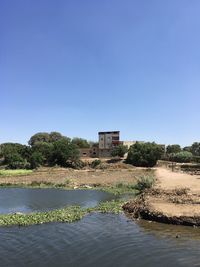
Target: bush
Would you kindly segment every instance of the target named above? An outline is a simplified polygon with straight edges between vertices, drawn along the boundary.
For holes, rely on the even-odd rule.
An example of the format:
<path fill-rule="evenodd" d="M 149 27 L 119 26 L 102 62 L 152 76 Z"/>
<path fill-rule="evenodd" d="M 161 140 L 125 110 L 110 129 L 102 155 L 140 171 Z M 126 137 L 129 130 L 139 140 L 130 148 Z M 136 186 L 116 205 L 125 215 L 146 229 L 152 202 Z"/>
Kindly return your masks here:
<path fill-rule="evenodd" d="M 160 159 L 164 152 L 163 147 L 153 142 L 154 143 L 142 143 L 136 142 L 135 144 L 130 147 L 127 158 L 126 162 L 135 166 L 142 167 L 152 167 L 156 165 L 158 159 Z"/>
<path fill-rule="evenodd" d="M 181 152 L 173 154 L 175 153 L 173 153 L 169 155 L 169 160 L 172 161 L 180 163 L 187 163 L 192 161 L 193 157 L 192 153 L 187 151 L 183 151 Z"/>
<path fill-rule="evenodd" d="M 71 161 L 73 160 L 68 160 L 66 163 L 68 168 L 69 167 L 75 169 L 81 169 L 85 167 L 86 165 L 83 161 L 79 160 Z"/>
<path fill-rule="evenodd" d="M 128 151 L 128 147 L 123 145 L 118 145 L 120 146 L 116 146 L 111 153 L 111 156 L 114 157 L 124 157 L 125 153 L 129 152 Z"/>
<path fill-rule="evenodd" d="M 200 156 L 193 156 L 192 162 L 193 161 L 197 163 L 200 163 Z"/>
<path fill-rule="evenodd" d="M 94 160 L 93 162 L 92 160 L 91 167 L 91 168 L 95 168 L 99 165 L 101 164 L 101 160 Z"/>
<path fill-rule="evenodd" d="M 139 191 L 143 191 L 143 190 L 151 188 L 155 182 L 155 180 L 153 176 L 143 176 L 139 177 L 139 178 L 135 187 L 135 189 L 137 189 Z"/>
<path fill-rule="evenodd" d="M 19 154 L 15 153 L 10 155 L 7 157 L 7 169 L 28 169 L 30 168 L 30 164 L 26 161 L 28 160 L 22 158 Z"/>

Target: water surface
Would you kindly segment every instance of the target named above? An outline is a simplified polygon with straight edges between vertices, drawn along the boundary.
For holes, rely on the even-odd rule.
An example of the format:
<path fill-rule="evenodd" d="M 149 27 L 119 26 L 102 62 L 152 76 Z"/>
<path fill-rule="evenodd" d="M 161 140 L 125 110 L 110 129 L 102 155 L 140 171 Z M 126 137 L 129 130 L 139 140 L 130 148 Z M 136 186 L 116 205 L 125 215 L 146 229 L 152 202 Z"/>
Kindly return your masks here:
<path fill-rule="evenodd" d="M 151 267 L 160 266 L 164 267 L 195 266 L 200 266 L 200 230 L 187 227 L 182 227 L 172 226 L 155 223 L 142 222 L 136 223 L 129 220 L 123 215 L 101 214 L 92 214 L 75 223 L 68 224 L 56 223 L 44 225 L 25 227 L 0 228 L 0 251 L 1 267 L 36 267 L 44 266 L 53 267 L 57 266 L 62 267 L 77 267 L 81 266 L 86 267 L 114 267 L 130 266 Z M 181 238 L 176 238 L 177 233 Z"/>
<path fill-rule="evenodd" d="M 42 189 L 20 188 L 2 188 L 0 191 L 0 213 L 3 214 L 8 213 L 21 212 L 25 213 L 32 212 L 49 210 L 61 208 L 65 206 L 75 205 L 79 205 L 84 208 L 97 206 L 101 202 L 110 200 L 116 198 L 114 195 L 106 192 L 94 190 L 73 190 L 51 189 Z"/>

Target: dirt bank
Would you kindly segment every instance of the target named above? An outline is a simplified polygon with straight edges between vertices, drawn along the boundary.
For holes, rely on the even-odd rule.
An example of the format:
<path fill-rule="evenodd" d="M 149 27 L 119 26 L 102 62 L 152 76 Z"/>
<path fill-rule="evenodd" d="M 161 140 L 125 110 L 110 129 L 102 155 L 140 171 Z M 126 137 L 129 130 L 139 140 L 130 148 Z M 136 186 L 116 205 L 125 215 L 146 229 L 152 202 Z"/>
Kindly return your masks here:
<path fill-rule="evenodd" d="M 162 168 L 158 168 L 155 173 L 156 173 L 156 183 L 153 189 L 146 191 L 135 200 L 128 203 L 123 206 L 124 210 L 130 214 L 133 218 L 143 218 L 149 220 L 167 223 L 187 225 L 193 225 L 200 226 L 200 176 L 193 176 L 188 174 L 182 173 L 171 172 L 170 170 Z"/>

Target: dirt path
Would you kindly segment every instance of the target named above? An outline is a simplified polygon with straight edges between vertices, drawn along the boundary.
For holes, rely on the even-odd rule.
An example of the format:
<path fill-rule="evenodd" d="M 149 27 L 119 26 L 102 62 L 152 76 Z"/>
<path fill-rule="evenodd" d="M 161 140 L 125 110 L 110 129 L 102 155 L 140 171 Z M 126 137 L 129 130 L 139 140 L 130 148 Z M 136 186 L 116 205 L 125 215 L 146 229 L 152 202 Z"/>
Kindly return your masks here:
<path fill-rule="evenodd" d="M 190 189 L 191 192 L 196 193 L 200 193 L 200 176 L 193 176 L 189 174 L 183 173 L 173 172 L 168 169 L 162 168 L 157 168 L 156 171 L 157 183 L 155 187 L 163 190 L 170 190 L 182 188 L 186 188 Z"/>

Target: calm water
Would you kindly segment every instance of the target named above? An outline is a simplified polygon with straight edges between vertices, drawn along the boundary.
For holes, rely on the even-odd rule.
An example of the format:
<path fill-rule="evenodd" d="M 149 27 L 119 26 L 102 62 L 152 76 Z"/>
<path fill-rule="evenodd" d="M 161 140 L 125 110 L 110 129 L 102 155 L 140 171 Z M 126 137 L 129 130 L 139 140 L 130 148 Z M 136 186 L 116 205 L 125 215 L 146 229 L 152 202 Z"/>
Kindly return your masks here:
<path fill-rule="evenodd" d="M 200 266 L 200 230 L 191 228 L 180 227 L 163 225 L 155 223 L 150 224 L 146 222 L 137 224 L 128 220 L 124 215 L 98 214 L 93 214 L 86 217 L 78 222 L 70 224 L 51 224 L 27 227 L 0 228 L 0 266 L 3 267 L 33 267 L 46 266 L 50 267 L 61 266 L 74 266 L 94 267 L 110 266 L 143 266 L 147 267 L 152 266 L 164 266 L 169 267 L 176 266 Z M 180 239 L 175 237 L 177 233 L 180 234 Z"/>
<path fill-rule="evenodd" d="M 102 201 L 106 201 L 115 198 L 114 195 L 105 192 L 94 190 L 73 190 L 51 189 L 37 189 L 15 188 L 4 188 L 0 190 L 0 213 L 26 212 L 31 212 L 49 210 L 54 209 L 61 208 L 68 205 L 79 205 L 82 207 L 93 207 L 97 205 Z"/>
<path fill-rule="evenodd" d="M 0 267 L 36 267 L 44 266 L 53 267 L 57 266 L 62 267 L 77 267 L 81 266 L 85 267 L 120 266 L 142 266 L 149 267 L 160 266 L 165 267 L 190 266 L 200 266 L 200 229 L 196 228 L 167 225 L 155 223 L 150 223 L 145 221 L 133 222 L 123 215 L 102 214 L 94 213 L 85 217 L 80 221 L 71 224 L 57 223 L 31 226 L 29 227 L 0 227 Z M 54 207 L 70 204 L 81 204 L 81 206 L 88 206 L 93 205 L 104 199 L 108 199 L 111 195 L 96 191 L 82 191 L 43 190 L 22 189 L 18 190 L 5 189 L 0 191 L 1 195 L 1 203 L 6 200 L 2 196 L 2 191 L 5 195 L 13 193 L 13 197 L 7 195 L 7 199 L 13 199 L 9 206 L 9 209 L 15 204 L 13 198 L 18 202 L 18 196 L 20 195 L 22 199 L 15 207 L 21 207 L 22 200 L 24 200 L 25 211 L 34 210 L 33 206 L 41 210 L 41 203 L 46 203 L 54 199 Z M 36 203 L 29 209 L 27 203 Z M 44 204 L 48 208 L 53 208 L 52 203 L 51 205 Z M 26 194 L 30 192 L 31 197 Z M 74 203 L 74 201 L 79 201 L 79 203 Z M 8 208 L 4 206 L 4 211 Z M 55 203 L 58 200 L 57 206 Z M 176 238 L 177 235 L 181 237 Z"/>

